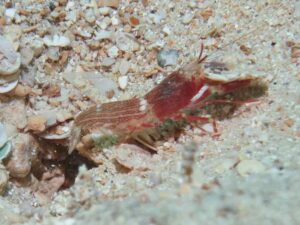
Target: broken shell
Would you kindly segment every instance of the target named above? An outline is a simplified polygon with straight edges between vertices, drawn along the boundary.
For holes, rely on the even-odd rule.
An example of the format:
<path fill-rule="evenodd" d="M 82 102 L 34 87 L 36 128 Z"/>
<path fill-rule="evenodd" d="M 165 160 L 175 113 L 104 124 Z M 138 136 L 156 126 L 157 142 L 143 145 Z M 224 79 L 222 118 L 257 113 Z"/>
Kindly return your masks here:
<path fill-rule="evenodd" d="M 140 46 L 138 42 L 135 37 L 128 33 L 119 32 L 115 34 L 116 41 L 115 39 L 117 48 L 125 52 L 134 52 L 139 50 L 140 48 Z"/>
<path fill-rule="evenodd" d="M 0 166 L 0 195 L 2 195 L 5 191 L 9 178 L 9 177 L 8 173 L 5 168 L 1 163 Z"/>
<path fill-rule="evenodd" d="M 69 138 L 71 134 L 71 128 L 70 128 L 72 124 L 70 123 L 65 123 L 52 127 L 48 129 L 44 132 L 38 135 L 42 138 L 49 140 L 63 140 Z"/>
<path fill-rule="evenodd" d="M 63 47 L 71 45 L 69 44 L 71 43 L 69 38 L 64 36 L 55 35 L 52 37 L 47 36 L 43 39 L 45 44 L 48 46 L 52 46 Z"/>
<path fill-rule="evenodd" d="M 0 74 L 0 85 L 3 85 L 9 82 L 11 82 L 17 80 L 18 80 L 19 74 L 20 73 L 16 73 L 14 74 L 9 75 L 5 76 L 1 76 Z"/>
<path fill-rule="evenodd" d="M 34 56 L 34 51 L 29 47 L 25 47 L 26 48 L 22 48 L 20 51 L 21 57 L 21 61 L 22 65 L 27 66 L 30 64 Z"/>
<path fill-rule="evenodd" d="M 65 129 L 65 132 L 60 134 L 50 133 L 49 132 L 41 134 L 42 135 L 38 135 L 41 137 L 48 140 L 61 140 L 69 138 L 71 133 L 70 129 L 68 128 L 69 129 Z"/>
<path fill-rule="evenodd" d="M 2 160 L 6 158 L 10 155 L 11 151 L 12 145 L 10 141 L 9 141 L 7 142 L 6 143 L 6 144 L 0 148 L 0 160 Z"/>
<path fill-rule="evenodd" d="M 17 53 L 12 45 L 7 39 L 0 35 L 0 74 L 3 75 L 9 75 L 14 73 L 17 72 L 20 67 L 21 63 L 21 57 L 19 53 Z"/>
<path fill-rule="evenodd" d="M 2 148 L 4 146 L 8 139 L 4 125 L 1 123 L 0 124 L 0 148 Z"/>
<path fill-rule="evenodd" d="M 104 30 L 99 30 L 101 31 L 96 32 L 98 31 L 95 31 L 95 40 L 97 41 L 107 39 L 111 39 L 113 36 L 113 32 Z"/>
<path fill-rule="evenodd" d="M 0 94 L 6 93 L 12 90 L 16 87 L 18 83 L 18 78 L 17 80 L 11 81 L 7 83 L 0 85 Z"/>

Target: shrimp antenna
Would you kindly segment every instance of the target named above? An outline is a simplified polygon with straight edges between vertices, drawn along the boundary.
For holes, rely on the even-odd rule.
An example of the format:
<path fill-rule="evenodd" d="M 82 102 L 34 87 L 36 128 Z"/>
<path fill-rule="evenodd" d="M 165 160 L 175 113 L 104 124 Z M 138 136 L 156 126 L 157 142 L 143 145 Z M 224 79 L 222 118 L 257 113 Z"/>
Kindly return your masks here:
<path fill-rule="evenodd" d="M 199 64 L 203 62 L 208 56 L 209 55 L 205 55 L 202 57 L 204 50 L 204 45 L 205 44 L 201 43 L 200 53 L 198 58 L 198 62 Z"/>

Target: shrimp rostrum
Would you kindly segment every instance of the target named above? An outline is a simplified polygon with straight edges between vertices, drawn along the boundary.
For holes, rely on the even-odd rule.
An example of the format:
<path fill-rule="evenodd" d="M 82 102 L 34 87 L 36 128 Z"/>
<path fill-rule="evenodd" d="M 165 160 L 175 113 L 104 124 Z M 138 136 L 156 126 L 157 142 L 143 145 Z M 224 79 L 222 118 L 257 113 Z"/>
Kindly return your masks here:
<path fill-rule="evenodd" d="M 208 57 L 203 55 L 203 44 L 199 56 L 199 57 L 193 61 L 188 63 L 178 70 L 168 75 L 159 85 L 154 88 L 143 97 L 137 97 L 123 101 L 117 101 L 93 106 L 85 111 L 81 112 L 75 119 L 70 142 L 70 151 L 76 148 L 80 150 L 96 146 L 103 148 L 108 147 L 112 145 L 130 140 L 134 140 L 144 146 L 155 150 L 153 145 L 156 141 L 169 135 L 176 135 L 186 124 L 193 123 L 198 121 L 207 122 L 211 121 L 212 117 L 203 112 L 212 105 L 218 105 L 229 104 L 234 106 L 242 104 L 263 94 L 266 89 L 262 79 L 261 73 L 253 70 L 253 66 L 249 65 L 246 67 L 240 63 L 237 65 L 233 66 L 223 61 L 217 61 L 205 62 Z M 244 90 L 248 88 L 248 92 Z"/>

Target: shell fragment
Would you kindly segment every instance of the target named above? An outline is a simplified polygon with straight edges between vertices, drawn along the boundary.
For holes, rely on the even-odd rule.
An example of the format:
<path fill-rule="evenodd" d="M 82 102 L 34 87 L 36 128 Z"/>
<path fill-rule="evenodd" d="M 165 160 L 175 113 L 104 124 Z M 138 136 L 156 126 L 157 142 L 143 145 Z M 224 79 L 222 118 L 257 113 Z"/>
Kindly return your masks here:
<path fill-rule="evenodd" d="M 4 146 L 0 148 L 0 160 L 2 160 L 8 157 L 11 151 L 12 147 L 12 145 L 10 141 L 8 141 Z"/>
<path fill-rule="evenodd" d="M 18 82 L 18 80 L 13 80 L 15 81 L 11 81 L 7 83 L 0 85 L 0 94 L 6 93 L 12 90 L 17 86 Z"/>
<path fill-rule="evenodd" d="M 5 129 L 4 125 L 1 123 L 0 124 L 0 148 L 2 148 L 4 146 L 8 139 Z"/>
<path fill-rule="evenodd" d="M 20 67 L 21 63 L 21 58 L 20 54 L 16 52 L 12 44 L 4 37 L 0 35 L 0 75 L 10 75 L 17 72 Z"/>

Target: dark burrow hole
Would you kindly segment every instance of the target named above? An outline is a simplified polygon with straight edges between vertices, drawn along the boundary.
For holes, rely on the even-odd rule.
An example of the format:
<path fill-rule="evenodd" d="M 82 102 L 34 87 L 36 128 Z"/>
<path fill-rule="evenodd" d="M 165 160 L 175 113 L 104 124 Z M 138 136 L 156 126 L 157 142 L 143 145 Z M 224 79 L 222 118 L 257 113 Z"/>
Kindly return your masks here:
<path fill-rule="evenodd" d="M 59 190 L 63 190 L 68 188 L 73 185 L 78 174 L 79 168 L 80 166 L 85 165 L 87 169 L 90 169 L 96 167 L 95 163 L 80 155 L 79 155 L 77 151 L 73 151 L 69 156 L 67 146 L 60 144 L 51 143 L 48 141 L 38 139 L 39 145 L 38 152 L 37 150 L 37 155 L 33 157 L 31 173 L 40 181 L 43 181 L 44 179 L 48 179 L 50 180 L 56 176 L 57 176 L 57 172 L 51 178 L 51 173 L 55 171 L 59 171 L 64 178 L 64 182 L 61 186 Z M 45 178 L 45 173 L 48 174 L 49 178 Z"/>

